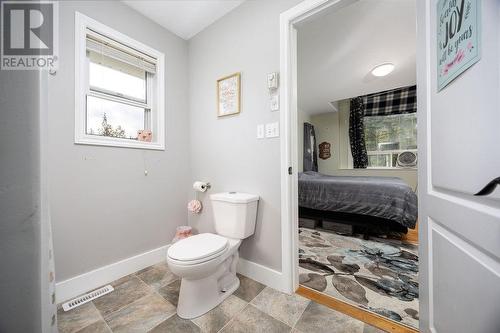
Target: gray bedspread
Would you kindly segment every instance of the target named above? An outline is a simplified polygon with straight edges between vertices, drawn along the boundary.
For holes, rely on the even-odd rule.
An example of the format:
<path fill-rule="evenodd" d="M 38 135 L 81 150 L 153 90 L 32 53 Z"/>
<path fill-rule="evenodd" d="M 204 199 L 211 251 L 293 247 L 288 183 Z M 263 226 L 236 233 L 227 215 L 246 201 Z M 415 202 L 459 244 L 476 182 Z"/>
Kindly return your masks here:
<path fill-rule="evenodd" d="M 299 206 L 312 209 L 374 216 L 391 220 L 412 229 L 415 227 L 417 218 L 417 196 L 407 184 L 399 178 L 395 177 L 345 176 L 331 176 L 309 171 L 304 173 L 299 173 Z"/>

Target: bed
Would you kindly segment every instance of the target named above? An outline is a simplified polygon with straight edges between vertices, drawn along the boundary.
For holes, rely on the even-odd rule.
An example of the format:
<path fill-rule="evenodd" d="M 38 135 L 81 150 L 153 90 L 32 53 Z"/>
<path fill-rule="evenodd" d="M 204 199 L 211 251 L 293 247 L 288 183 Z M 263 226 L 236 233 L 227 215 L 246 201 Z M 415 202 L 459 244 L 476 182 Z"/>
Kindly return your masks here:
<path fill-rule="evenodd" d="M 326 219 L 342 223 L 348 223 L 353 225 L 374 227 L 401 232 L 406 232 L 408 228 L 414 229 L 417 221 L 417 196 L 410 187 L 401 178 L 393 177 L 349 176 L 334 176 L 326 175 L 310 171 L 299 174 L 298 192 L 299 202 L 299 217 Z"/>

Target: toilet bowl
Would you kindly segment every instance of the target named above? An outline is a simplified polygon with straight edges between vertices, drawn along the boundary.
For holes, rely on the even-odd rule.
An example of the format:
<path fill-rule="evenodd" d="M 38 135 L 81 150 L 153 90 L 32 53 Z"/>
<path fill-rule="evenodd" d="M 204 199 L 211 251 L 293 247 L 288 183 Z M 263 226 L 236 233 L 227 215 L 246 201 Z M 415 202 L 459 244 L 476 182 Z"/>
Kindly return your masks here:
<path fill-rule="evenodd" d="M 239 281 L 236 275 L 236 265 L 238 258 L 238 250 L 241 240 L 229 239 L 215 234 L 205 233 L 190 237 L 178 242 L 179 246 L 168 252 L 167 262 L 171 271 L 182 279 L 177 309 L 179 317 L 189 319 L 201 316 L 220 303 L 239 287 Z M 189 255 L 184 254 L 189 251 Z"/>
<path fill-rule="evenodd" d="M 236 267 L 239 257 L 239 247 L 243 239 L 254 234 L 257 209 L 258 196 L 244 193 L 232 192 L 228 192 L 211 195 L 214 217 L 214 222 L 216 233 L 204 233 L 183 239 L 169 247 L 167 254 L 167 261 L 170 271 L 181 278 L 181 284 L 177 308 L 178 316 L 185 319 L 191 319 L 202 315 L 215 307 L 232 294 L 239 286 L 239 280 L 236 274 Z"/>

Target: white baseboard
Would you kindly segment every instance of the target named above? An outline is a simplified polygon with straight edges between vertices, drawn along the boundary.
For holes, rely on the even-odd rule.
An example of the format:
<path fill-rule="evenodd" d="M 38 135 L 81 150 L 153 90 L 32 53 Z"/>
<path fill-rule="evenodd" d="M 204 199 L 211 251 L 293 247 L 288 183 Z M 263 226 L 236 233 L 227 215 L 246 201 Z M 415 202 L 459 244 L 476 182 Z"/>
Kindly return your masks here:
<path fill-rule="evenodd" d="M 111 264 L 63 281 L 56 283 L 56 301 L 59 303 L 75 297 L 137 271 L 160 262 L 166 260 L 168 245 L 161 247 Z"/>
<path fill-rule="evenodd" d="M 125 259 L 66 280 L 56 283 L 56 302 L 60 303 L 102 286 L 113 281 L 147 267 L 153 265 L 166 259 L 167 250 L 170 245 L 166 245 L 156 249 Z M 238 272 L 254 280 L 280 291 L 287 292 L 284 288 L 283 277 L 282 273 L 259 264 L 240 258 L 237 267 Z"/>
<path fill-rule="evenodd" d="M 284 292 L 288 292 L 285 289 L 286 284 L 283 281 L 283 277 L 282 273 L 262 265 L 240 258 L 239 259 L 237 267 L 237 272 L 265 285 L 277 290 Z"/>

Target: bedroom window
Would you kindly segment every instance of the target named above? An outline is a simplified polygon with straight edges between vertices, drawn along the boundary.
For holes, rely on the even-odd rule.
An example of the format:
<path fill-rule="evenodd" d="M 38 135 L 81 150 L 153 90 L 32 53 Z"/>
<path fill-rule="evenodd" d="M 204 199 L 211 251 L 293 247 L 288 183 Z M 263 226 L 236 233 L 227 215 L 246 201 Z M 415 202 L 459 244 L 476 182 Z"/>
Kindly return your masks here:
<path fill-rule="evenodd" d="M 397 160 L 400 153 L 407 151 L 417 153 L 417 113 L 410 113 L 408 114 L 402 114 L 364 117 L 364 126 L 365 140 L 368 159 L 368 168 L 394 168 L 398 167 Z"/>
<path fill-rule="evenodd" d="M 85 16 L 77 13 L 76 18 L 76 43 L 75 62 L 77 67 L 76 76 L 76 92 L 75 143 L 84 144 L 151 149 L 165 149 L 164 99 L 163 54 Z"/>

